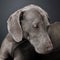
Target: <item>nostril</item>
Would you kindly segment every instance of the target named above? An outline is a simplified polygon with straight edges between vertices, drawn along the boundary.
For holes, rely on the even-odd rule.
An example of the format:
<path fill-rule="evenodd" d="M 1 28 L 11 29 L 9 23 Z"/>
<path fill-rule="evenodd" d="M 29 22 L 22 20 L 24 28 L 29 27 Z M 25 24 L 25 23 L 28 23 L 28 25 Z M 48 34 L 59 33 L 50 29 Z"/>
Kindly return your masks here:
<path fill-rule="evenodd" d="M 47 50 L 51 51 L 53 48 L 52 44 L 50 43 L 47 47 L 46 46 Z"/>
<path fill-rule="evenodd" d="M 50 46 L 45 47 L 48 49 Z"/>
<path fill-rule="evenodd" d="M 49 42 L 46 46 L 46 48 L 49 52 L 50 51 L 53 49 L 53 46 L 50 40 Z"/>
<path fill-rule="evenodd" d="M 51 40 L 48 42 L 48 46 L 51 47 L 53 46 Z"/>

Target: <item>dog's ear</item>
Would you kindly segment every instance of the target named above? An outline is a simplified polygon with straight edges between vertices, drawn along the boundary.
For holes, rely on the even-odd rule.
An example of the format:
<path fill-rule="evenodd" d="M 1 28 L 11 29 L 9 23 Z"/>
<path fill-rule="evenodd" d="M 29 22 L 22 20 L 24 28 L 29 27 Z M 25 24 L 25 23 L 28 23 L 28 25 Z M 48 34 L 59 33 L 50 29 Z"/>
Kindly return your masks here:
<path fill-rule="evenodd" d="M 18 42 L 22 41 L 22 37 L 23 37 L 22 31 L 20 23 L 20 17 L 21 11 L 19 10 L 15 12 L 9 17 L 9 18 L 7 22 L 7 25 L 8 31 L 16 42 Z"/>

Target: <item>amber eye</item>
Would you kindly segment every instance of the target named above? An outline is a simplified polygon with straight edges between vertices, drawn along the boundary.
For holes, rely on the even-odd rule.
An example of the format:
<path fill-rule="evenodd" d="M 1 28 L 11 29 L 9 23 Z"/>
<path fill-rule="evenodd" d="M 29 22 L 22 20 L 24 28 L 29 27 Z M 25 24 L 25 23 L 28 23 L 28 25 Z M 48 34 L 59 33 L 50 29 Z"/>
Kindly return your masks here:
<path fill-rule="evenodd" d="M 38 24 L 34 24 L 34 28 L 39 28 Z"/>

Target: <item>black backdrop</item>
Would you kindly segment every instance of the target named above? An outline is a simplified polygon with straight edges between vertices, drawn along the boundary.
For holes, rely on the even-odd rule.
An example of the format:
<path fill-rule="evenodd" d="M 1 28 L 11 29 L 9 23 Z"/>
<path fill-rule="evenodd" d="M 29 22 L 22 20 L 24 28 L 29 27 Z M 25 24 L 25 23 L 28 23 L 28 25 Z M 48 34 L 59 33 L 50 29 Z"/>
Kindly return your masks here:
<path fill-rule="evenodd" d="M 2 41 L 3 40 L 7 33 L 7 25 L 6 27 L 7 23 L 6 22 L 8 18 L 10 15 L 11 14 L 18 9 L 30 4 L 35 4 L 40 6 L 47 11 L 48 15 L 49 13 L 50 20 L 49 20 L 51 23 L 56 21 L 60 21 L 60 0 L 0 0 L 0 45 Z"/>

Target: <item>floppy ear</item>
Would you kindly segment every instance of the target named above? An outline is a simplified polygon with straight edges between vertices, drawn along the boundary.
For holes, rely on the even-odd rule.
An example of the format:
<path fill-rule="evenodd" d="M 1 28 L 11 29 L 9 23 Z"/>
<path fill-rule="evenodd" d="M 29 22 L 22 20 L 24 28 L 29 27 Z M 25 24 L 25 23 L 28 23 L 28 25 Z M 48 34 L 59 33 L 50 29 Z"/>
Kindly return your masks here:
<path fill-rule="evenodd" d="M 23 37 L 22 32 L 22 31 L 19 18 L 21 11 L 19 10 L 15 12 L 9 17 L 9 18 L 7 22 L 7 25 L 8 31 L 16 42 L 20 42 L 22 39 L 22 35 Z"/>

